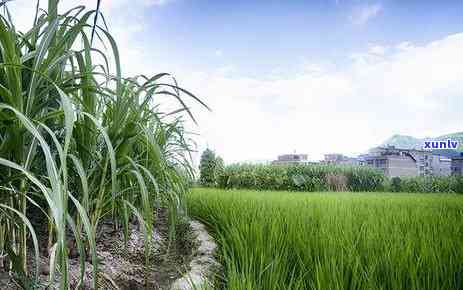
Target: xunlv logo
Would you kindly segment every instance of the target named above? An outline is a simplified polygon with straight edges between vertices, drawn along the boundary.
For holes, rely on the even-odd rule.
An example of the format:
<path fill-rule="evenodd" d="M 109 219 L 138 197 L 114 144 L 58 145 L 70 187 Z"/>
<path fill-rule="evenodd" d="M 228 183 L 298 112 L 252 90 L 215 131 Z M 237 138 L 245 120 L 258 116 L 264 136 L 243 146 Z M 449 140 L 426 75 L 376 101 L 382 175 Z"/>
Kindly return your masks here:
<path fill-rule="evenodd" d="M 458 141 L 454 141 L 450 139 L 445 140 L 447 141 L 424 141 L 423 144 L 423 148 L 424 150 L 441 149 L 457 149 L 459 144 L 459 142 Z"/>

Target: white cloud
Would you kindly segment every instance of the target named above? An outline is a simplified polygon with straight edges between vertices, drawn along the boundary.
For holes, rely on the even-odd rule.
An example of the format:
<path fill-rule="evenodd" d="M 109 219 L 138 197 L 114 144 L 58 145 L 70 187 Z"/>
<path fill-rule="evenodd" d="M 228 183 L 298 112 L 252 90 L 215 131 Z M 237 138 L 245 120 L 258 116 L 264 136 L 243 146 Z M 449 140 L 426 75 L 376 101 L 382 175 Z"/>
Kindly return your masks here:
<path fill-rule="evenodd" d="M 395 47 L 396 49 L 404 51 L 411 49 L 413 49 L 413 45 L 409 42 L 402 42 L 398 44 Z"/>
<path fill-rule="evenodd" d="M 219 49 L 217 49 L 214 53 L 216 56 L 221 57 L 223 55 L 223 51 Z"/>
<path fill-rule="evenodd" d="M 374 3 L 376 4 L 365 4 L 358 6 L 355 7 L 352 12 L 349 18 L 352 23 L 358 25 L 363 25 L 378 15 L 382 10 L 382 5 L 378 3 Z"/>
<path fill-rule="evenodd" d="M 387 49 L 386 47 L 379 45 L 370 45 L 368 51 L 369 53 L 374 55 L 378 55 L 380 56 L 385 54 Z"/>
<path fill-rule="evenodd" d="M 461 130 L 463 126 L 460 109 L 463 105 L 463 54 L 463 34 L 456 34 L 421 46 L 407 45 L 405 50 L 394 46 L 382 48 L 383 55 L 378 57 L 379 50 L 370 48 L 356 58 L 346 67 L 338 67 L 307 69 L 289 78 L 285 76 L 279 79 L 228 77 L 215 73 L 203 73 L 199 76 L 180 75 L 181 83 L 199 95 L 213 108 L 214 112 L 209 114 L 203 111 L 198 112 L 200 124 L 199 130 L 203 138 L 200 144 L 208 144 L 222 154 L 228 162 L 253 159 L 271 159 L 282 153 L 294 151 L 309 153 L 310 158 L 319 159 L 326 152 L 360 153 L 380 143 L 395 133 L 410 134 L 418 137 L 433 136 Z"/>

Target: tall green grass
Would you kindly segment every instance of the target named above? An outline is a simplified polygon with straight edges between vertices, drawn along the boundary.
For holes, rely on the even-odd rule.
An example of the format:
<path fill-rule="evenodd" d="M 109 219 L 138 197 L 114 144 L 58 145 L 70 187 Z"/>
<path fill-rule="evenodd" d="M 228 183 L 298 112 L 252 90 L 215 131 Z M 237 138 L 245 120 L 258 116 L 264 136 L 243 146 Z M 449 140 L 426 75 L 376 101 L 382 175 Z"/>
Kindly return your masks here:
<path fill-rule="evenodd" d="M 189 153 L 192 149 L 192 143 L 184 129 L 185 116 L 193 117 L 186 103 L 185 97 L 201 103 L 195 96 L 180 87 L 170 75 L 163 73 L 147 76 L 124 77 L 116 42 L 105 25 L 97 25 L 95 13 L 79 6 L 60 14 L 57 0 L 48 0 L 48 10 L 41 10 L 38 1 L 33 26 L 22 33 L 15 29 L 14 15 L 9 14 L 7 2 L 1 3 L 0 28 L 0 256 L 8 258 L 7 268 L 15 277 L 22 287 L 29 289 L 38 286 L 37 267 L 31 272 L 27 264 L 30 259 L 37 258 L 39 252 L 49 252 L 50 274 L 48 284 L 54 280 L 54 274 L 60 275 L 60 289 L 69 289 L 68 232 L 72 232 L 80 254 L 81 275 L 79 284 L 83 282 L 85 254 L 90 253 L 93 266 L 93 287 L 97 288 L 98 262 L 95 250 L 95 237 L 100 221 L 105 218 L 112 220 L 116 229 L 122 230 L 127 238 L 129 220 L 137 218 L 149 238 L 153 230 L 154 206 L 169 208 L 170 238 L 175 239 L 175 228 L 184 215 L 182 196 L 187 188 L 186 177 L 192 175 Z M 48 225 L 48 249 L 39 249 L 36 233 L 31 218 L 33 212 L 35 220 L 44 220 Z M 160 94 L 178 100 L 179 107 L 171 111 L 164 111 L 159 99 Z M 29 256 L 32 243 L 34 257 Z"/>
<path fill-rule="evenodd" d="M 288 165 L 274 165 L 232 164 L 224 168 L 218 178 L 217 183 L 220 188 L 271 190 L 312 191 L 324 191 L 333 190 L 336 188 L 343 188 L 343 190 L 356 191 L 376 191 L 382 189 L 384 179 L 384 175 L 380 172 L 370 167 L 326 165 L 312 164 Z"/>
<path fill-rule="evenodd" d="M 457 195 L 366 193 L 292 193 L 288 192 L 232 191 L 199 188 L 192 191 L 188 196 L 189 213 L 208 224 L 220 247 L 220 258 L 224 268 L 221 289 L 407 289 L 463 289 L 463 197 Z"/>

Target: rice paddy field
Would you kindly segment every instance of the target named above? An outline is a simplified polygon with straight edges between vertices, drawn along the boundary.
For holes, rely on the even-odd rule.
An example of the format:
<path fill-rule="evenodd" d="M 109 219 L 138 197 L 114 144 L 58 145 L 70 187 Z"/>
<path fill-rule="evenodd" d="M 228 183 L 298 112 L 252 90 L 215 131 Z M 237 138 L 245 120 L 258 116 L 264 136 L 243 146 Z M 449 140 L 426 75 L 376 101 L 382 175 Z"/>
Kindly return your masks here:
<path fill-rule="evenodd" d="M 220 260 L 224 268 L 219 275 L 217 288 L 222 289 L 463 289 L 463 196 L 452 194 L 358 193 L 319 193 L 231 190 L 196 188 L 187 197 L 189 213 L 207 224 L 220 247 Z"/>

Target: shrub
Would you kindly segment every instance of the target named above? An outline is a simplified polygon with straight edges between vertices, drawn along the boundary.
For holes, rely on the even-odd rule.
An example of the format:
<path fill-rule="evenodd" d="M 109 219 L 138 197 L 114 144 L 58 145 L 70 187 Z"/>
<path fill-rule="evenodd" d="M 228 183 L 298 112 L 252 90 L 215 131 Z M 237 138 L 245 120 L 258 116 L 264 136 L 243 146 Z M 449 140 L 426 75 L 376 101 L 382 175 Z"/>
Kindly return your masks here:
<path fill-rule="evenodd" d="M 346 175 L 348 179 L 348 187 L 350 191 L 376 191 L 383 190 L 383 183 L 385 179 L 384 174 L 377 170 L 373 168 L 367 167 L 352 167 L 348 169 L 344 169 Z"/>
<path fill-rule="evenodd" d="M 393 192 L 400 192 L 401 190 L 401 178 L 399 177 L 393 177 L 391 180 L 390 190 Z"/>
<path fill-rule="evenodd" d="M 340 191 L 344 190 L 357 191 L 377 191 L 383 188 L 384 175 L 380 172 L 374 169 L 367 167 L 354 167 L 312 164 L 290 165 L 273 165 L 232 164 L 226 167 L 217 179 L 217 186 L 221 188 L 243 188 L 263 190 L 280 190 L 303 191 L 320 191 L 333 190 Z"/>
<path fill-rule="evenodd" d="M 396 187 L 394 186 L 395 178 L 392 178 L 390 188 L 391 191 L 400 192 L 411 192 L 440 193 L 463 193 L 463 176 L 419 176 L 417 177 L 405 177 L 400 180 L 400 186 Z"/>
<path fill-rule="evenodd" d="M 357 192 L 372 191 L 383 191 L 421 193 L 463 193 L 463 176 L 434 176 L 400 177 L 386 178 L 381 172 L 369 167 L 355 167 L 314 164 L 300 165 L 273 165 L 234 164 L 225 167 L 217 177 L 217 186 L 221 188 L 273 190 L 307 191 L 311 192 L 320 191 L 353 191 Z"/>
<path fill-rule="evenodd" d="M 452 192 L 463 194 L 463 176 L 458 176 L 460 177 L 455 177 L 451 178 L 449 182 L 450 184 L 450 188 Z"/>

